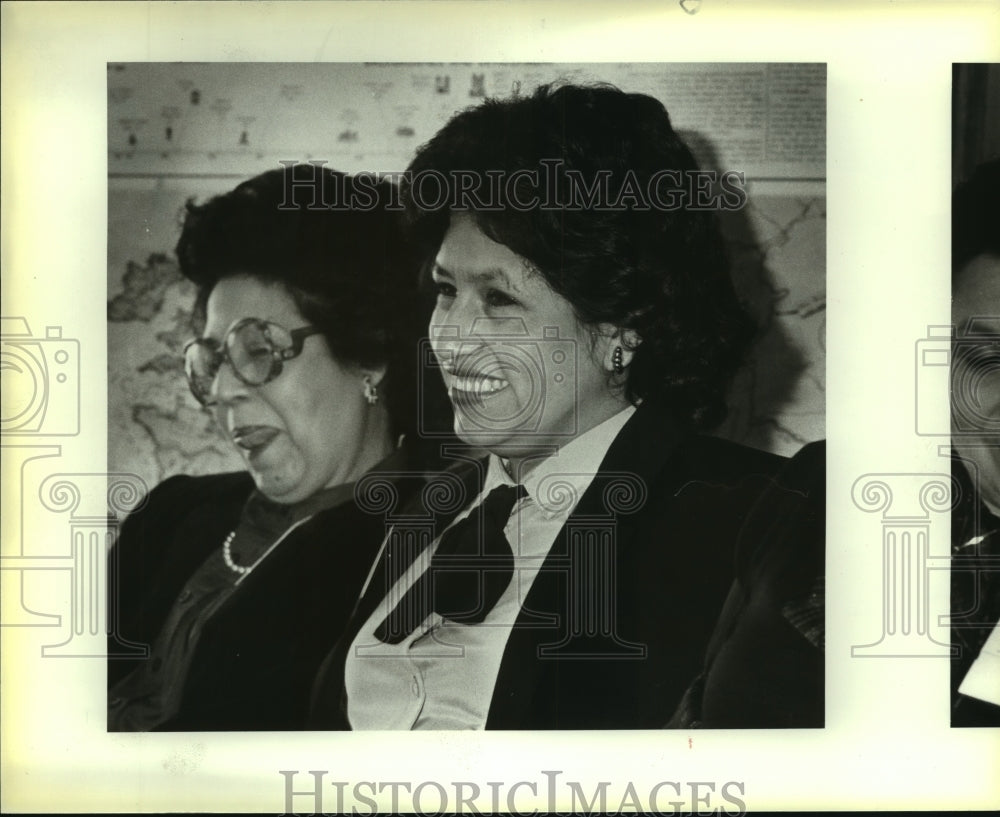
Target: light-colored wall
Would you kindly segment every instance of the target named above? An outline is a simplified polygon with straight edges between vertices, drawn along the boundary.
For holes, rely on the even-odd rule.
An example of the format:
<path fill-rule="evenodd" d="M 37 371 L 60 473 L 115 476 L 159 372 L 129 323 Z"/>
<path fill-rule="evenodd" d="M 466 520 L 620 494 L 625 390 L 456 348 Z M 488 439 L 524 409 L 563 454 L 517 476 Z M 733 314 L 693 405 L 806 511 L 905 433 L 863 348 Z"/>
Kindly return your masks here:
<path fill-rule="evenodd" d="M 822 66 L 518 65 L 159 65 L 109 65 L 108 322 L 109 362 L 109 470 L 135 472 L 151 485 L 174 473 L 204 473 L 239 468 L 240 462 L 214 432 L 210 419 L 190 397 L 176 361 L 180 346 L 190 333 L 187 323 L 194 290 L 178 276 L 173 256 L 184 200 L 223 193 L 245 178 L 276 166 L 279 160 L 327 160 L 330 168 L 390 172 L 403 169 L 415 150 L 458 108 L 480 101 L 469 92 L 506 93 L 519 81 L 522 94 L 539 82 L 562 78 L 610 81 L 625 90 L 657 94 L 705 167 L 746 172 L 749 197 L 745 209 L 724 215 L 723 226 L 732 249 L 735 283 L 764 329 L 754 359 L 735 384 L 731 415 L 719 434 L 784 454 L 824 435 L 825 385 L 825 73 Z"/>

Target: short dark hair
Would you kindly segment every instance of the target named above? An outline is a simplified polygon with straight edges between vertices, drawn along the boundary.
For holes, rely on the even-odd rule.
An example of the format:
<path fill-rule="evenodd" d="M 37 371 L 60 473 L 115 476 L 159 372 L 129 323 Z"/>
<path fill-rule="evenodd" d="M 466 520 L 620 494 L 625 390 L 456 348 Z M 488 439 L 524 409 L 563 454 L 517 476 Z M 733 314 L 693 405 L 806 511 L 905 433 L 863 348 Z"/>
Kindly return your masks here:
<path fill-rule="evenodd" d="M 986 254 L 1000 258 L 1000 157 L 978 165 L 969 178 L 958 185 L 954 191 L 952 205 L 952 259 L 953 291 L 957 289 L 961 272 L 975 257 Z"/>
<path fill-rule="evenodd" d="M 387 366 L 382 389 L 397 434 L 412 430 L 416 421 L 416 349 L 427 328 L 418 308 L 414 309 L 420 260 L 404 239 L 397 192 L 391 182 L 368 177 L 361 179 L 311 163 L 270 170 L 240 184 L 233 190 L 200 204 L 189 199 L 176 252 L 181 273 L 197 285 L 195 320 L 204 321 L 207 299 L 218 281 L 241 274 L 285 287 L 306 321 L 319 327 L 333 355 L 342 363 L 364 367 Z"/>
<path fill-rule="evenodd" d="M 555 174 L 564 186 L 570 172 L 590 181 L 606 175 L 610 190 L 622 189 L 631 177 L 644 187 L 667 171 L 688 177 L 699 170 L 691 152 L 672 127 L 666 108 L 651 96 L 623 92 L 612 86 L 542 85 L 531 96 L 489 100 L 455 115 L 415 156 L 402 185 L 403 198 L 427 261 L 439 248 L 453 211 L 470 210 L 482 232 L 531 262 L 553 290 L 569 302 L 583 325 L 607 323 L 635 331 L 641 339 L 628 371 L 625 393 L 629 400 L 658 400 L 682 425 L 708 430 L 725 418 L 728 385 L 745 358 L 755 333 L 754 324 L 735 296 L 727 255 L 714 211 L 686 206 L 653 208 L 638 206 L 522 206 L 525 190 L 501 190 L 491 207 L 430 206 L 418 199 L 413 180 L 432 171 L 447 178 L 457 172 L 504 178 L 525 170 Z"/>

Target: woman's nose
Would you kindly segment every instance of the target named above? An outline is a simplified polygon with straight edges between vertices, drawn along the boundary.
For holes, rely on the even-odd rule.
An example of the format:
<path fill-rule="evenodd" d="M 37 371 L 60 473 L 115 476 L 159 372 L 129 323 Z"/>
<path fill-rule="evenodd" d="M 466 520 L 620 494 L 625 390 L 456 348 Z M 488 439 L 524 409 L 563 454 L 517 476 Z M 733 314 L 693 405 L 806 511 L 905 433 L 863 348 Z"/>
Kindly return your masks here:
<path fill-rule="evenodd" d="M 469 298 L 457 297 L 446 311 L 437 307 L 432 314 L 429 327 L 429 336 L 433 347 L 438 356 L 455 354 L 460 344 L 471 336 L 479 312 L 470 302 Z"/>
<path fill-rule="evenodd" d="M 219 367 L 212 382 L 210 393 L 210 397 L 213 403 L 226 404 L 247 397 L 248 387 L 237 378 L 229 361 L 224 359 Z"/>

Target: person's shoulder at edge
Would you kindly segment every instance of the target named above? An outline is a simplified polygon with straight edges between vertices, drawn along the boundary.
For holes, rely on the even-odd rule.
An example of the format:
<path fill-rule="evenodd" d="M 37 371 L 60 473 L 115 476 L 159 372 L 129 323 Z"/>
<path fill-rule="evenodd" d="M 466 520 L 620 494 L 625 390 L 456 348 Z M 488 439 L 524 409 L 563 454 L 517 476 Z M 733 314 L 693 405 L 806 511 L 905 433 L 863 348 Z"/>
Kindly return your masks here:
<path fill-rule="evenodd" d="M 141 520 L 146 524 L 162 516 L 166 516 L 166 521 L 191 508 L 207 504 L 211 505 L 248 495 L 253 486 L 252 477 L 245 471 L 197 476 L 181 474 L 170 476 L 149 490 L 124 520 L 123 531 Z"/>
<path fill-rule="evenodd" d="M 696 433 L 688 436 L 681 444 L 678 453 L 683 456 L 688 456 L 700 464 L 707 470 L 712 469 L 735 474 L 744 473 L 748 475 L 775 475 L 789 462 L 789 458 L 780 454 L 753 447 L 724 438 L 703 433 Z"/>
<path fill-rule="evenodd" d="M 736 577 L 709 644 L 703 671 L 692 683 L 667 728 L 736 728 L 817 727 L 823 725 L 824 700 L 823 689 L 825 522 L 825 440 L 807 444 L 785 462 L 755 503 L 742 528 L 737 542 Z M 776 696 L 768 692 L 779 682 L 786 687 Z"/>
<path fill-rule="evenodd" d="M 822 501 L 825 496 L 826 440 L 819 440 L 804 445 L 790 457 L 779 459 L 768 490 L 769 494 L 800 504 L 805 501 Z"/>
<path fill-rule="evenodd" d="M 754 565 L 778 556 L 784 561 L 792 560 L 814 572 L 822 569 L 815 563 L 823 552 L 825 512 L 826 462 L 826 441 L 822 440 L 807 444 L 784 462 L 751 511 L 738 541 L 738 560 L 743 576 Z"/>
<path fill-rule="evenodd" d="M 747 475 L 772 475 L 788 460 L 784 456 L 756 448 L 709 433 L 687 428 L 678 423 L 661 401 L 650 399 L 640 403 L 611 446 L 608 459 L 615 453 L 625 457 L 635 457 L 639 463 L 647 462 L 658 465 L 665 453 L 669 460 L 684 464 L 693 472 L 708 475 L 714 473 L 724 477 Z"/>
<path fill-rule="evenodd" d="M 725 501 L 724 496 L 730 496 L 745 511 L 756 499 L 769 491 L 782 471 L 788 466 L 789 459 L 784 456 L 704 433 L 692 433 L 683 435 L 664 463 L 664 472 L 684 480 L 677 490 L 678 495 L 696 490 L 716 496 L 718 501 Z"/>
<path fill-rule="evenodd" d="M 214 474 L 198 475 L 178 474 L 168 477 L 149 491 L 148 502 L 169 501 L 186 497 L 190 495 L 203 496 L 207 499 L 233 492 L 239 492 L 253 485 L 252 479 L 247 471 L 235 471 Z"/>

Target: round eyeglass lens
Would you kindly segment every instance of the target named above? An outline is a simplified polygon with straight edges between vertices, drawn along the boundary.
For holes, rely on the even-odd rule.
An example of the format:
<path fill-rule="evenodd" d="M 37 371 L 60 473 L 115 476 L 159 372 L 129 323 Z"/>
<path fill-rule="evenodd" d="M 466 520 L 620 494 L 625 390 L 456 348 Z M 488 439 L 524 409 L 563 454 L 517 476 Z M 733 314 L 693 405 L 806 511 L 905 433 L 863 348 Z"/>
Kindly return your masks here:
<path fill-rule="evenodd" d="M 227 336 L 226 342 L 227 354 L 239 376 L 244 382 L 253 385 L 261 385 L 269 381 L 275 375 L 276 352 L 286 350 L 292 346 L 292 339 L 288 331 L 279 325 L 254 320 L 237 327 Z"/>

